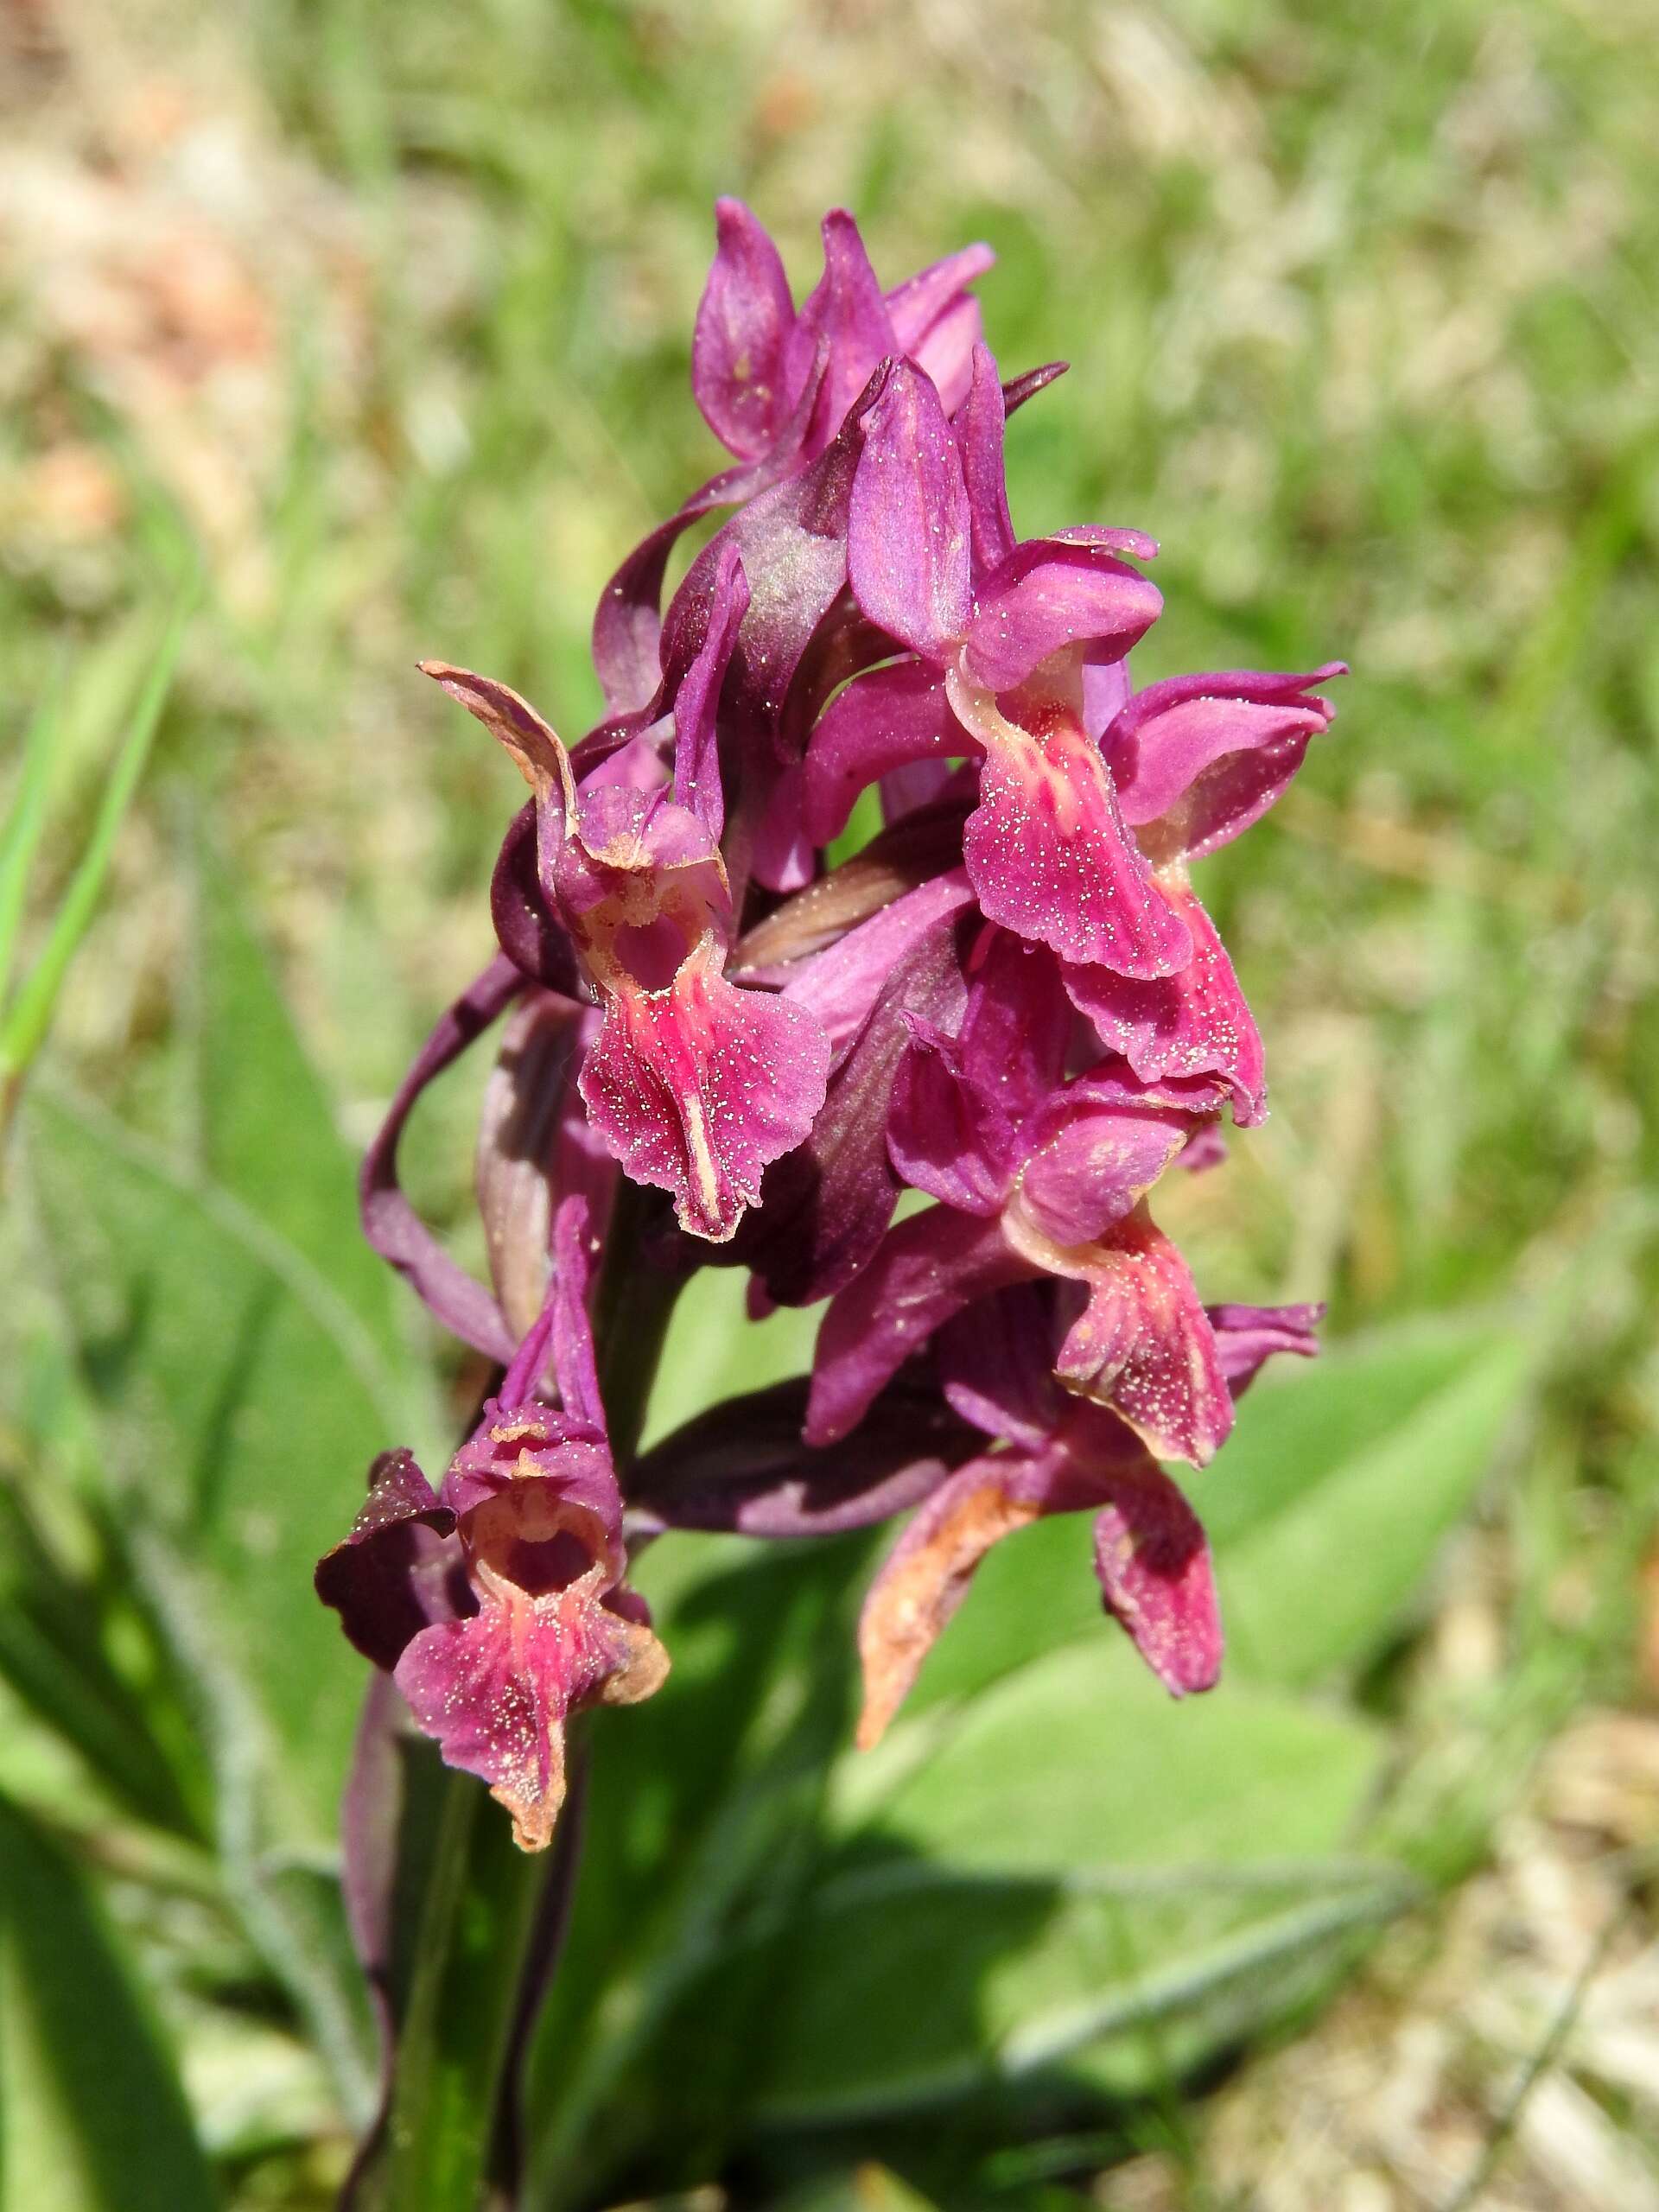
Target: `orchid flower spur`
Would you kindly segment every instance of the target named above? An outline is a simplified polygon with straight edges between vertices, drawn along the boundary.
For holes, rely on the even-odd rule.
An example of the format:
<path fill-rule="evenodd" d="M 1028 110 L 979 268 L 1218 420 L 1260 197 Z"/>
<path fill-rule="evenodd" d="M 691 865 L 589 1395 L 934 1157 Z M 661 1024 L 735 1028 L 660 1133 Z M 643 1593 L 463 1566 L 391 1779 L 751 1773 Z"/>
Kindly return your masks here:
<path fill-rule="evenodd" d="M 1128 664 L 1163 606 L 1141 568 L 1158 547 L 1139 531 L 1090 526 L 1020 540 L 1004 482 L 1007 423 L 1058 370 L 1002 381 L 969 287 L 991 257 L 973 246 L 884 291 L 848 215 L 825 219 L 823 277 L 798 308 L 774 245 L 747 209 L 726 200 L 692 349 L 696 399 L 734 461 L 649 534 L 605 588 L 593 632 L 605 718 L 569 747 L 516 690 L 443 660 L 423 664 L 506 749 L 531 793 L 506 826 L 488 896 L 499 952 L 431 1031 L 364 1162 L 365 1230 L 440 1321 L 503 1376 L 435 1488 L 405 1452 L 379 1459 L 358 1523 L 318 1568 L 318 1588 L 451 1764 L 485 1778 L 531 1846 L 552 1833 L 571 1712 L 649 1694 L 668 1662 L 626 1579 L 630 1550 L 675 1530 L 798 1538 L 912 1516 L 871 1589 L 859 1637 L 867 1691 L 861 1742 L 880 1735 L 990 1545 L 1042 1516 L 1089 1510 L 1103 1601 L 1175 1695 L 1208 1688 L 1222 1658 L 1216 1578 L 1194 1503 L 1159 1462 L 1209 1463 L 1265 1357 L 1312 1352 L 1319 1307 L 1211 1304 L 1151 1211 L 1168 1171 L 1213 1165 L 1224 1114 L 1245 1129 L 1266 1114 L 1263 1047 L 1232 964 L 1188 873 L 1274 804 L 1332 717 L 1319 686 L 1343 666 L 1132 682 Z M 810 1375 L 718 1402 L 641 1452 L 638 1443 L 666 1312 L 700 1268 L 746 1268 L 752 1314 L 827 1301 Z M 424 1090 L 499 1021 L 505 1027 L 485 1096 L 476 1177 L 490 1281 L 474 1280 L 416 1213 L 397 1178 L 400 1139 Z M 850 858 L 831 855 L 862 791 L 879 785 L 886 827 Z M 670 553 L 691 523 L 730 510 L 663 605 Z"/>

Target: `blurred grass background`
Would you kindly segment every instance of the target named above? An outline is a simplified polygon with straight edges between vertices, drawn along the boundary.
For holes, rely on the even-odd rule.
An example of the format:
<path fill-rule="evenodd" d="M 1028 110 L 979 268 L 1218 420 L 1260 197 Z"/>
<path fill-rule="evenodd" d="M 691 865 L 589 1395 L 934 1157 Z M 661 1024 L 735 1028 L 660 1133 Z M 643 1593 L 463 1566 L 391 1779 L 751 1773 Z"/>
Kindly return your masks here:
<path fill-rule="evenodd" d="M 1549 1389 L 1374 1688 L 1458 1773 L 1503 1710 L 1522 1713 L 1497 1834 L 1446 1912 L 1389 1948 L 1313 2037 L 1261 2061 L 1097 2184 L 1122 2212 L 1240 2202 L 1281 2212 L 1433 2207 L 1498 2128 L 1512 2088 L 1611 1923 L 1614 1997 L 1583 1999 L 1600 2058 L 1550 2064 L 1481 2203 L 1621 2211 L 1659 2202 L 1659 1974 L 1647 1910 L 1659 1824 L 1659 1556 L 1654 1550 L 1655 842 L 1659 832 L 1659 103 L 1649 10 L 1630 0 L 1362 5 L 1194 0 L 1167 6 L 709 0 L 696 10 L 542 0 L 254 0 L 216 11 L 122 0 L 0 0 L 0 744 L 12 759 L 29 709 L 64 670 L 63 837 L 48 849 L 43 919 L 104 772 L 97 733 L 142 664 L 179 570 L 198 557 L 208 580 L 145 790 L 57 1025 L 59 1064 L 144 1131 L 175 1135 L 189 1087 L 175 1000 L 190 913 L 181 849 L 200 825 L 245 884 L 309 1045 L 360 1141 L 429 1020 L 488 952 L 485 881 L 514 779 L 411 667 L 429 652 L 505 677 L 574 737 L 598 710 L 585 641 L 594 595 L 623 549 L 718 463 L 687 390 L 689 340 L 719 191 L 747 197 L 778 235 L 800 291 L 815 281 L 817 215 L 849 204 L 887 281 L 976 236 L 1000 256 L 979 290 L 1005 372 L 1060 355 L 1072 372 L 1017 420 L 1008 473 L 1021 531 L 1098 519 L 1153 531 L 1167 607 L 1141 671 L 1350 659 L 1337 727 L 1284 806 L 1205 877 L 1268 1043 L 1275 1115 L 1166 1211 L 1212 1296 L 1329 1296 L 1335 1334 L 1388 1316 L 1461 1313 L 1526 1284 L 1565 1283 Z M 476 1090 L 454 1084 L 416 1135 L 415 1181 L 460 1229 Z"/>

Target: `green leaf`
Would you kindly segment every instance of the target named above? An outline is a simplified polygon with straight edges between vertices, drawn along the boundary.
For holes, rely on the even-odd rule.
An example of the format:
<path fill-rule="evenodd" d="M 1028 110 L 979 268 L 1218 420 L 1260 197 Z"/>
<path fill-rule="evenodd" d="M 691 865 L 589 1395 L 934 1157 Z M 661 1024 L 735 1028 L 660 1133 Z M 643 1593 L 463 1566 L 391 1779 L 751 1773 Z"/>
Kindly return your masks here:
<path fill-rule="evenodd" d="M 0 1802 L 0 2195 L 7 2204 L 59 2212 L 207 2212 L 218 2200 L 171 2060 L 118 1954 L 114 1940 L 73 1867 L 35 1826 Z"/>
<path fill-rule="evenodd" d="M 345 1961 L 336 1888 L 304 1862 L 332 1859 L 338 1802 L 363 1686 L 363 1670 L 310 1588 L 313 1562 L 350 1521 L 370 1457 L 404 1429 L 401 1388 L 370 1332 L 331 1281 L 219 1185 L 185 1173 L 94 1109 L 37 1095 L 25 1120 L 26 1163 L 59 1288 L 89 1384 L 105 1417 L 105 1473 L 130 1562 L 191 1685 L 216 1776 L 219 1842 L 240 1907 L 264 1954 L 306 2004 L 348 2091 L 360 2103 L 369 2094 L 361 1993 Z"/>
<path fill-rule="evenodd" d="M 1291 1378 L 1267 1378 L 1243 1403 L 1237 1433 L 1214 1469 L 1214 1495 L 1201 1499 L 1217 1549 L 1230 1668 L 1241 1676 L 1294 1686 L 1363 1662 L 1398 1624 L 1449 1531 L 1465 1511 L 1522 1397 L 1535 1349 L 1519 1325 L 1444 1325 L 1342 1349 Z"/>
<path fill-rule="evenodd" d="M 401 1325 L 404 1303 L 394 1273 L 371 1250 L 359 1227 L 355 1155 L 339 1131 L 330 1102 L 300 1041 L 271 967 L 225 868 L 203 842 L 198 861 L 196 1052 L 201 1167 L 217 1186 L 244 1204 L 327 1281 L 369 1333 L 410 1401 L 410 1411 L 429 1421 L 424 1389 Z"/>
<path fill-rule="evenodd" d="M 0 1004 L 3 1000 L 14 961 L 27 890 L 29 871 L 44 829 L 59 722 L 59 698 L 54 691 L 43 702 L 31 721 L 24 743 L 22 766 L 0 839 Z"/>
<path fill-rule="evenodd" d="M 910 1722 L 912 1767 L 891 1762 L 889 1787 L 872 1806 L 867 1784 L 842 1789 L 851 1816 L 840 1852 L 791 1941 L 788 1989 L 779 2000 L 760 2110 L 796 2122 L 894 2110 L 1027 2077 L 1084 2045 L 1172 2022 L 1186 2032 L 1185 2062 L 1213 2040 L 1204 2024 L 1243 1994 L 1255 2021 L 1284 1996 L 1268 1967 L 1298 1961 L 1399 1904 L 1405 1885 L 1395 1869 L 1336 1861 L 1380 1772 L 1383 1741 L 1360 1720 L 1239 1685 L 1174 1706 L 1124 1647 L 1100 1642 L 1053 1652 L 974 1700 L 946 1726 Z M 1124 2073 L 1143 2088 L 1156 2071 L 1145 2052 Z"/>
<path fill-rule="evenodd" d="M 127 734 L 107 775 L 90 837 L 35 965 L 0 1021 L 0 1082 L 15 1081 L 32 1061 L 44 1039 L 67 969 L 94 915 L 118 833 L 137 788 L 168 694 L 184 634 L 189 605 L 181 602 L 150 666 Z"/>

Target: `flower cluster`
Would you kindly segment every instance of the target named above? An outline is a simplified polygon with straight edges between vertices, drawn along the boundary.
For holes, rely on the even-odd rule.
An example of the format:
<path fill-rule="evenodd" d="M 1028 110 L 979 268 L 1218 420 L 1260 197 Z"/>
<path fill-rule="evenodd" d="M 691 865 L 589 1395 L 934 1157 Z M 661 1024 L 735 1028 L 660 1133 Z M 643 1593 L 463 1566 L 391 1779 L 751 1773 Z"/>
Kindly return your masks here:
<path fill-rule="evenodd" d="M 1230 671 L 1133 686 L 1128 657 L 1161 612 L 1141 532 L 1089 526 L 1018 539 L 1005 493 L 1006 422 L 1060 366 L 1002 381 L 969 286 L 991 257 L 973 246 L 884 293 L 849 216 L 825 219 L 823 277 L 798 309 L 773 243 L 746 207 L 724 200 L 692 356 L 697 404 L 734 460 L 630 554 L 602 594 L 593 635 L 607 717 L 572 747 L 505 684 L 442 662 L 425 669 L 512 757 L 531 793 L 504 840 L 491 893 L 499 955 L 434 1030 L 364 1166 L 366 1233 L 450 1330 L 508 1371 L 435 1493 L 405 1452 L 378 1461 L 358 1526 L 319 1568 L 319 1588 L 454 1763 L 488 1779 L 527 1846 L 546 1841 L 562 1792 L 562 1726 L 573 1707 L 648 1694 L 667 1662 L 624 1577 L 626 1545 L 674 1526 L 800 1535 L 914 1512 L 869 1592 L 861 1629 L 864 1744 L 878 1738 L 990 1545 L 1040 1515 L 1090 1510 L 1103 1603 L 1174 1694 L 1215 1681 L 1222 1638 L 1203 1529 L 1162 1460 L 1203 1467 L 1228 1435 L 1236 1397 L 1272 1352 L 1310 1353 L 1317 1309 L 1205 1306 L 1148 1203 L 1164 1173 L 1213 1163 L 1224 1112 L 1246 1128 L 1265 1115 L 1262 1047 L 1230 963 L 1188 872 L 1271 806 L 1332 712 L 1312 674 Z M 706 1263 L 746 1268 L 753 1311 L 827 1300 L 811 1376 L 716 1408 L 643 1457 L 608 1438 L 589 1329 L 590 1281 L 631 1274 L 672 1289 Z M 397 1143 L 422 1089 L 501 1014 L 509 1016 L 485 1109 L 478 1179 L 493 1281 L 487 1290 L 444 1253 L 400 1190 Z M 693 521 L 733 509 L 663 607 L 671 550 Z M 879 803 L 882 828 L 838 859 L 855 808 Z"/>

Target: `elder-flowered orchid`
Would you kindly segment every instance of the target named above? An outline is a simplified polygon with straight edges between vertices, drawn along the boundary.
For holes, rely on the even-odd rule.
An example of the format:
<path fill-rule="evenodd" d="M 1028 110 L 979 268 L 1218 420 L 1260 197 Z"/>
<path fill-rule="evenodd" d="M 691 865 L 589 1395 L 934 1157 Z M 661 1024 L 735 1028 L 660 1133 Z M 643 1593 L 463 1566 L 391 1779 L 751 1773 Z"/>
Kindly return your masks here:
<path fill-rule="evenodd" d="M 725 200 L 692 353 L 696 400 L 734 460 L 645 538 L 607 586 L 594 626 L 606 718 L 569 747 L 517 691 L 445 661 L 423 664 L 506 748 L 531 790 L 505 834 L 489 893 L 499 951 L 432 1029 L 364 1162 L 365 1230 L 446 1327 L 505 1372 L 435 1489 L 406 1452 L 382 1456 L 355 1527 L 318 1568 L 318 1587 L 451 1764 L 485 1778 L 531 1848 L 549 1840 L 564 1787 L 564 1724 L 576 1708 L 648 1695 L 668 1663 L 626 1577 L 630 1549 L 675 1529 L 801 1537 L 913 1516 L 871 1589 L 859 1637 L 867 1687 L 861 1742 L 880 1735 L 991 1544 L 1045 1515 L 1090 1510 L 1103 1603 L 1175 1695 L 1208 1688 L 1222 1658 L 1216 1579 L 1195 1507 L 1159 1459 L 1205 1465 L 1229 1433 L 1237 1397 L 1268 1355 L 1312 1352 L 1317 1307 L 1209 1305 L 1149 1209 L 1160 1178 L 1221 1157 L 1221 1115 L 1246 1128 L 1266 1112 L 1262 1039 L 1189 870 L 1272 806 L 1332 716 L 1318 688 L 1341 663 L 1300 675 L 1236 671 L 1133 686 L 1128 663 L 1163 603 L 1140 567 L 1158 548 L 1138 531 L 1090 526 L 1020 541 L 1003 480 L 1006 422 L 1058 369 L 1002 383 L 969 286 L 991 257 L 972 246 L 884 292 L 849 216 L 825 219 L 823 278 L 798 309 L 774 245 L 747 208 Z M 628 1341 L 630 1296 L 658 1321 L 699 1267 L 747 1268 L 752 1313 L 828 1300 L 810 1375 L 715 1405 L 641 1453 L 636 1442 L 657 1328 Z M 477 1152 L 488 1283 L 462 1269 L 409 1203 L 397 1178 L 401 1136 L 423 1090 L 504 1017 Z M 627 1410 L 601 1404 L 588 1314 L 590 1261 L 603 1250 L 607 1362 Z M 669 555 L 690 523 L 731 512 L 662 606 Z M 887 827 L 832 866 L 855 800 L 879 784 Z"/>

